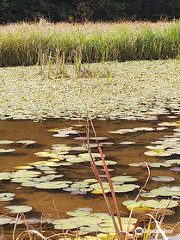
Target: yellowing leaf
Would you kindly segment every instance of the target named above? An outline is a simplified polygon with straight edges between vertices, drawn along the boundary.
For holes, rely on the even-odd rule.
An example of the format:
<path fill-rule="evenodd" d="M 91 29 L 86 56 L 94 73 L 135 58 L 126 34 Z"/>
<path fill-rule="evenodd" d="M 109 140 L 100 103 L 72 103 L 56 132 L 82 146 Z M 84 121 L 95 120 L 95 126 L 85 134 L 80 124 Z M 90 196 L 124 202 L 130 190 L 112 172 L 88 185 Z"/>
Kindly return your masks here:
<path fill-rule="evenodd" d="M 94 190 L 90 193 L 97 194 L 103 194 L 102 190 Z M 105 189 L 104 192 L 107 193 L 110 191 L 107 189 Z"/>

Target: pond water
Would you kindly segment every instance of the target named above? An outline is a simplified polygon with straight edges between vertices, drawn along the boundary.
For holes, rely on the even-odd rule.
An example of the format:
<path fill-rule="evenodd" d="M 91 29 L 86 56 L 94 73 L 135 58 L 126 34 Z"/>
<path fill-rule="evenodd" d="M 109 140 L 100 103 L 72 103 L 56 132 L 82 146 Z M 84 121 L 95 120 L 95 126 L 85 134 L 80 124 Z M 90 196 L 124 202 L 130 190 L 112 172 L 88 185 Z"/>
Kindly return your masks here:
<path fill-rule="evenodd" d="M 108 167 L 113 170 L 110 173 L 112 177 L 126 175 L 131 176 L 139 180 L 133 184 L 138 184 L 141 188 L 144 184 L 148 175 L 147 167 L 139 166 L 129 166 L 128 164 L 145 162 L 152 163 L 163 163 L 168 160 L 175 159 L 180 159 L 178 149 L 173 147 L 174 145 L 167 146 L 169 138 L 174 143 L 175 141 L 177 148 L 180 143 L 178 115 L 175 119 L 167 116 L 159 116 L 157 121 L 94 121 L 95 128 L 98 137 L 104 137 L 108 138 L 98 141 L 103 144 L 102 149 L 107 159 L 115 161 L 117 164 Z M 51 149 L 54 144 L 64 144 L 73 148 L 64 155 L 76 155 L 88 152 L 74 148 L 83 145 L 83 141 L 80 137 L 85 137 L 85 122 L 74 121 L 48 120 L 43 122 L 23 121 L 0 121 L 0 140 L 10 140 L 14 141 L 25 140 L 33 140 L 37 142 L 31 145 L 15 143 L 0 145 L 0 148 L 7 149 L 15 149 L 15 151 L 10 153 L 0 153 L 0 172 L 8 172 L 23 171 L 20 166 L 35 166 L 34 163 L 41 161 L 49 161 L 49 158 L 44 158 L 34 155 L 38 152 L 43 152 L 47 149 Z M 15 194 L 14 200 L 10 201 L 0 201 L 0 205 L 1 213 L 15 217 L 15 215 L 9 213 L 5 207 L 15 205 L 26 205 L 32 207 L 32 211 L 25 214 L 27 219 L 39 219 L 43 218 L 46 222 L 46 227 L 50 232 L 55 231 L 51 223 L 55 220 L 61 218 L 68 218 L 67 212 L 72 211 L 78 208 L 92 208 L 94 213 L 107 213 L 107 208 L 104 200 L 101 194 L 94 194 L 90 192 L 78 192 L 73 192 L 73 194 L 62 189 L 51 190 L 32 187 L 22 186 L 20 182 L 12 182 L 12 175 L 10 180 L 0 180 L 0 193 L 6 193 L 10 192 Z M 39 171 L 49 175 L 60 174 L 64 175 L 57 181 L 65 180 L 74 183 L 88 179 L 94 179 L 94 175 L 89 162 L 78 162 L 68 166 L 57 166 L 50 169 L 33 169 L 28 171 Z M 175 186 L 179 186 L 180 178 L 178 165 L 171 164 L 172 166 L 150 167 L 151 175 L 149 182 L 145 189 L 148 192 L 154 189 L 164 186 L 170 187 Z M 129 199 L 133 200 L 138 195 L 139 188 L 129 192 L 117 193 L 117 197 L 120 205 L 122 216 L 128 217 L 129 212 L 122 202 Z M 173 148 L 174 152 L 165 156 L 156 156 L 160 153 L 162 155 L 162 147 L 156 149 L 161 149 L 161 151 L 156 151 L 148 150 L 145 146 L 157 146 L 151 143 L 159 140 L 166 141 L 166 145 L 165 150 Z M 173 226 L 180 221 L 180 208 L 176 207 L 174 216 L 167 216 L 166 222 Z M 53 137 L 56 132 L 48 131 L 48 129 L 60 129 L 76 130 L 77 132 L 67 134 L 68 136 Z M 7 224 L 3 226 L 4 235 L 10 239 L 12 235 L 13 226 Z M 151 180 L 156 176 L 174 177 L 173 182 Z M 120 129 L 133 129 L 138 128 L 134 132 L 121 133 L 111 133 Z M 155 156 L 148 156 L 143 153 L 148 151 L 153 152 Z M 171 198 L 171 196 L 156 196 L 156 199 Z M 174 123 L 171 127 L 166 124 L 157 125 L 163 122 Z M 98 168 L 102 175 L 104 175 L 101 165 Z M 24 227 L 20 224 L 17 231 L 21 231 Z M 97 152 L 97 148 L 92 148 L 92 152 Z M 96 143 L 92 139 L 91 144 Z M 147 198 L 141 198 L 141 200 L 147 200 Z M 145 130 L 139 129 L 144 126 Z M 175 190 L 180 191 L 180 189 Z"/>

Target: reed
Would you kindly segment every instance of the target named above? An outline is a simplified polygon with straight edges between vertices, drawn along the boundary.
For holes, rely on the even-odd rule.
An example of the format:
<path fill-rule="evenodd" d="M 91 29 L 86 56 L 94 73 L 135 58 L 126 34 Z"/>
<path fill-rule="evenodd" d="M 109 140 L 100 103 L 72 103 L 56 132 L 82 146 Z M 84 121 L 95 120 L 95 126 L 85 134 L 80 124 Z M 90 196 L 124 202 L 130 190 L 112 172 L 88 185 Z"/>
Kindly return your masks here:
<path fill-rule="evenodd" d="M 80 72 L 81 63 L 99 62 L 104 61 L 117 61 L 140 60 L 144 59 L 148 60 L 157 59 L 166 59 L 179 57 L 180 51 L 180 21 L 168 22 L 159 22 L 155 23 L 145 22 L 132 22 L 110 23 L 96 23 L 76 24 L 62 23 L 54 24 L 42 20 L 37 23 L 23 23 L 0 26 L 0 66 L 32 65 L 37 64 L 44 64 L 50 60 L 53 62 L 58 58 L 65 62 L 71 63 L 75 63 L 76 70 Z"/>

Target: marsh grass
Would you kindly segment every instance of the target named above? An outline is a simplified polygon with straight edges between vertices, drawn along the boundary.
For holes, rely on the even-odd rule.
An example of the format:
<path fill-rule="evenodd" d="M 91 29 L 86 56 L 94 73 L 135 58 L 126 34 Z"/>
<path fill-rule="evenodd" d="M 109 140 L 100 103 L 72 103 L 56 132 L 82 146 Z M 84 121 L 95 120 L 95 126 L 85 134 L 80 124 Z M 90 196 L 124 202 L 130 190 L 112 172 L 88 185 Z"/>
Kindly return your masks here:
<path fill-rule="evenodd" d="M 81 63 L 99 62 L 104 61 L 115 61 L 138 60 L 147 59 L 145 60 L 160 59 L 175 58 L 179 56 L 180 52 L 180 21 L 174 22 L 159 22 L 155 23 L 145 22 L 133 22 L 111 23 L 96 23 L 76 24 L 62 23 L 54 24 L 42 20 L 37 23 L 23 23 L 0 26 L 0 66 L 6 66 L 44 64 L 50 60 L 52 62 L 56 62 L 57 57 L 63 60 L 61 61 L 70 63 L 75 62 L 76 71 L 80 71 Z"/>

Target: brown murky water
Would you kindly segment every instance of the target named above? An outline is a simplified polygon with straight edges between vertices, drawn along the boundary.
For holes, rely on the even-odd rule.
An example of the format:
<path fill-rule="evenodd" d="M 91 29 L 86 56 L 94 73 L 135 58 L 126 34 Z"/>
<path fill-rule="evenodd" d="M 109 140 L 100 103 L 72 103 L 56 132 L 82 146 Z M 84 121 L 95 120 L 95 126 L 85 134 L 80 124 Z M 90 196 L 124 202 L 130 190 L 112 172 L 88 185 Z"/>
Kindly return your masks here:
<path fill-rule="evenodd" d="M 160 158 L 144 156 L 144 152 L 148 149 L 144 148 L 151 143 L 166 135 L 172 134 L 173 130 L 169 128 L 163 131 L 144 132 L 139 132 L 122 135 L 118 134 L 110 134 L 109 131 L 125 128 L 146 127 L 157 127 L 157 123 L 163 121 L 167 121 L 166 117 L 162 116 L 158 121 L 144 122 L 146 121 L 96 121 L 94 122 L 98 137 L 108 137 L 107 141 L 111 141 L 115 144 L 102 147 L 103 151 L 108 159 L 117 161 L 117 165 L 113 167 L 114 171 L 110 173 L 113 176 L 126 174 L 139 178 L 138 184 L 142 186 L 145 182 L 147 177 L 147 169 L 139 167 L 130 167 L 127 163 L 134 163 L 146 161 L 149 162 L 158 162 Z M 17 140 L 30 139 L 38 142 L 34 146 L 28 147 L 16 146 L 16 152 L 12 154 L 8 154 L 0 155 L 0 172 L 4 172 L 13 171 L 15 167 L 45 159 L 34 156 L 35 153 L 51 147 L 52 144 L 59 144 L 76 145 L 78 146 L 82 144 L 82 140 L 74 140 L 73 137 L 78 137 L 79 135 L 71 136 L 67 138 L 54 138 L 52 133 L 46 130 L 53 128 L 65 128 L 80 123 L 77 121 L 71 121 L 50 120 L 43 122 L 21 121 L 0 121 L 0 140 Z M 67 218 L 66 212 L 81 207 L 93 208 L 93 212 L 108 212 L 102 196 L 89 193 L 85 195 L 76 195 L 58 190 L 41 190 L 33 188 L 22 187 L 21 184 L 2 181 L 0 183 L 0 192 L 12 192 L 16 194 L 14 202 L 0 202 L 0 208 L 4 214 L 3 207 L 8 205 L 23 204 L 33 207 L 33 212 L 25 214 L 27 218 L 39 218 L 43 215 L 46 219 L 57 219 L 58 217 Z M 64 179 L 76 181 L 94 177 L 90 164 L 86 163 L 82 163 L 69 166 L 62 166 L 57 170 L 64 175 Z M 166 168 L 155 168 L 151 170 L 151 176 L 171 176 L 176 179 L 173 185 L 179 185 L 180 179 L 179 172 L 173 172 Z M 123 216 L 128 216 L 128 210 L 120 203 L 129 198 L 134 199 L 138 191 L 134 191 L 127 194 L 118 194 L 118 198 Z M 180 213 L 179 208 L 176 208 L 176 214 L 172 217 L 167 217 L 167 222 L 174 224 L 180 221 Z M 172 183 L 166 183 L 150 181 L 145 189 L 149 190 Z M 4 226 L 5 236 L 11 235 L 12 228 Z M 119 145 L 123 141 L 134 141 L 135 145 Z M 80 135 L 84 136 L 85 128 L 73 127 L 80 131 Z M 175 121 L 173 120 L 168 119 L 168 121 Z M 171 159 L 166 157 L 165 159 Z"/>

